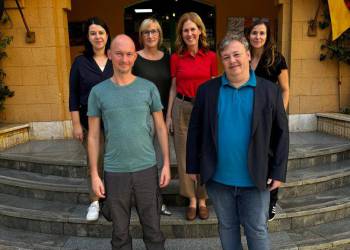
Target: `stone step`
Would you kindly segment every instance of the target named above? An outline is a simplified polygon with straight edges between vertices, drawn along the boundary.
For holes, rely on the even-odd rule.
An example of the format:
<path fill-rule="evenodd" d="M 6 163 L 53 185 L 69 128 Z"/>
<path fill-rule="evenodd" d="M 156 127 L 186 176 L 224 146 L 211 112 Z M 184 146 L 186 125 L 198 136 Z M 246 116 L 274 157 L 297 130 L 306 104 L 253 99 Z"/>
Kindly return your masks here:
<path fill-rule="evenodd" d="M 0 193 L 15 195 L 21 197 L 53 201 L 58 201 L 70 203 L 89 204 L 89 196 L 86 178 L 74 178 L 49 175 L 43 175 L 38 173 L 2 168 L 0 168 Z M 186 205 L 186 199 L 179 197 L 178 190 L 178 179 L 172 179 L 168 187 L 162 189 L 163 198 L 166 202 L 164 203 L 171 205 Z"/>
<path fill-rule="evenodd" d="M 24 197 L 71 203 L 89 204 L 87 182 L 86 178 L 74 178 L 48 175 L 12 169 L 0 168 L 0 193 L 10 194 Z M 350 160 L 344 160 L 344 161 L 327 164 L 313 168 L 291 169 L 287 174 L 287 181 L 280 190 L 279 194 L 280 198 L 284 198 L 315 194 L 332 189 L 341 187 L 350 183 Z M 178 179 L 172 179 L 170 185 L 166 188 L 161 190 L 166 204 L 173 205 L 185 205 L 187 201 L 179 196 L 179 184 Z"/>
<path fill-rule="evenodd" d="M 350 160 L 343 160 L 343 161 L 331 163 L 324 164 L 313 168 L 308 167 L 299 169 L 294 169 L 288 170 L 287 175 L 287 182 L 283 184 L 280 190 L 279 195 L 280 198 L 287 197 L 294 197 L 312 194 L 316 194 L 332 189 L 341 187 L 350 184 Z"/>
<path fill-rule="evenodd" d="M 286 250 L 309 249 L 350 249 L 350 219 L 345 219 L 311 227 L 300 230 L 294 230 L 278 232 L 270 234 L 272 250 Z M 110 238 L 104 238 L 82 237 L 58 235 L 39 233 L 13 229 L 2 226 L 0 226 L 0 249 L 15 250 L 22 249 L 69 250 L 76 250 L 80 249 L 91 250 L 107 250 L 111 249 L 110 242 Z M 176 239 L 167 239 L 165 245 L 166 250 L 217 250 L 222 248 L 218 237 L 212 237 L 210 238 L 196 238 L 188 239 L 184 238 Z M 133 239 L 133 250 L 143 250 L 145 247 L 141 239 Z M 245 244 L 244 249 L 248 249 Z"/>
<path fill-rule="evenodd" d="M 44 140 L 42 141 L 30 141 L 0 152 L 0 166 L 2 167 L 27 171 L 41 173 L 48 175 L 55 175 L 69 177 L 76 177 L 80 178 L 86 176 L 86 161 L 85 150 L 81 144 L 75 140 Z M 300 132 L 298 133 L 290 133 L 289 169 L 320 165 L 338 161 L 350 158 L 350 140 L 343 138 L 318 132 Z M 176 159 L 173 147 L 171 142 L 171 161 L 173 176 L 176 176 Z"/>
<path fill-rule="evenodd" d="M 32 141 L 16 146 L 0 152 L 0 168 L 14 169 L 31 172 L 39 173 L 47 175 L 53 175 L 76 178 L 82 178 L 87 176 L 86 159 L 86 153 L 84 148 L 80 142 L 71 139 L 48 140 Z M 171 170 L 173 178 L 177 176 L 177 167 L 175 154 L 173 146 L 170 147 L 171 155 Z"/>
<path fill-rule="evenodd" d="M 49 175 L 44 175 L 36 173 L 10 169 L 0 168 L 0 193 L 10 194 L 22 197 L 41 199 L 41 200 L 58 201 L 70 203 L 89 204 L 89 198 L 87 184 L 87 180 L 84 178 L 74 178 Z"/>
<path fill-rule="evenodd" d="M 0 167 L 14 169 L 31 172 L 40 173 L 46 175 L 54 175 L 66 177 L 79 178 L 86 177 L 87 173 L 86 166 L 86 161 L 85 150 L 80 143 L 75 140 L 65 140 L 54 140 L 30 141 L 27 143 L 18 145 L 4 151 L 0 152 Z"/>
<path fill-rule="evenodd" d="M 109 236 L 111 230 L 110 223 L 101 217 L 98 221 L 91 223 L 86 222 L 85 218 L 86 210 L 86 205 L 73 204 L 34 199 L 17 197 L 12 195 L 0 194 L 0 224 L 13 228 L 57 234 L 63 234 L 73 236 L 83 236 L 100 237 Z M 279 212 L 269 226 L 271 232 L 303 228 L 332 221 L 350 217 L 350 186 L 341 188 L 307 196 L 293 198 L 283 199 L 279 201 Z M 217 222 L 216 215 L 210 205 L 211 212 L 210 219 L 203 221 L 198 219 L 190 223 L 184 219 L 185 207 L 168 207 L 174 215 L 170 216 L 162 216 L 161 225 L 164 232 L 167 238 L 182 238 L 213 237 L 217 236 L 217 232 L 216 228 Z M 138 218 L 135 211 L 133 211 L 131 222 L 131 232 L 134 237 L 141 238 L 141 233 Z"/>
<path fill-rule="evenodd" d="M 290 133 L 290 145 L 288 166 L 288 170 L 298 168 L 311 167 L 344 160 L 346 159 L 350 159 L 350 140 L 345 138 L 340 137 L 319 132 L 297 132 L 293 133 Z"/>
<path fill-rule="evenodd" d="M 101 216 L 99 220 L 95 222 L 87 222 L 85 218 L 87 206 L 81 205 L 49 201 L 25 198 L 4 194 L 0 194 L 0 224 L 13 228 L 45 233 L 56 234 L 61 234 L 75 236 L 108 237 L 111 233 L 111 224 Z M 199 219 L 191 222 L 184 220 L 185 211 L 185 207 L 170 207 L 173 216 L 162 216 L 161 224 L 163 231 L 168 238 L 184 238 L 207 237 L 217 236 L 217 229 L 216 231 L 217 220 L 213 210 L 210 206 L 211 217 L 207 220 L 203 221 Z M 141 238 L 142 233 L 136 212 L 133 208 L 131 222 L 131 234 L 136 238 Z"/>
<path fill-rule="evenodd" d="M 350 185 L 347 186 L 315 194 L 297 197 L 285 198 L 278 201 L 278 203 L 276 219 L 271 222 L 269 227 L 270 231 L 275 231 L 300 229 L 337 220 L 348 218 L 350 217 Z"/>

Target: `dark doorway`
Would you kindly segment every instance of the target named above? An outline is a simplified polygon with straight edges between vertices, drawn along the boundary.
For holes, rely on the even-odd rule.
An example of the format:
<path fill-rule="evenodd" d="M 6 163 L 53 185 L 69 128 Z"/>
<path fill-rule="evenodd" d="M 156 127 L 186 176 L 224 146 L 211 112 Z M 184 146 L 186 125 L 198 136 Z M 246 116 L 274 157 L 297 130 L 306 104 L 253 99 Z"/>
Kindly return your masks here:
<path fill-rule="evenodd" d="M 140 48 L 138 40 L 138 31 L 140 23 L 146 18 L 153 17 L 159 21 L 163 30 L 164 41 L 163 44 L 164 48 L 170 52 L 174 52 L 174 46 L 176 35 L 176 24 L 180 16 L 184 13 L 192 11 L 196 12 L 202 19 L 205 25 L 209 44 L 211 49 L 215 51 L 216 38 L 215 37 L 216 32 L 215 27 L 215 20 L 216 18 L 215 7 L 192 0 L 151 0 L 149 1 L 145 1 L 125 8 L 124 15 L 124 27 L 125 33 L 132 37 L 138 49 Z M 136 13 L 137 10 L 148 10 L 148 13 Z"/>

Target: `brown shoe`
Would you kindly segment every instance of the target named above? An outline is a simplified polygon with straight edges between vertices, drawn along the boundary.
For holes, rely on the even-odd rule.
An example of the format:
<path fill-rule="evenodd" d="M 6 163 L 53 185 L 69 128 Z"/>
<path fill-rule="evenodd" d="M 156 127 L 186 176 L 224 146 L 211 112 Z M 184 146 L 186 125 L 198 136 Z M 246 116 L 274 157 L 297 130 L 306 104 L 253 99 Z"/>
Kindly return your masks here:
<path fill-rule="evenodd" d="M 190 221 L 194 220 L 196 217 L 196 208 L 192 207 L 187 207 L 186 214 L 186 219 Z"/>
<path fill-rule="evenodd" d="M 204 220 L 208 219 L 209 215 L 209 211 L 207 207 L 203 206 L 199 207 L 199 218 L 203 220 Z"/>

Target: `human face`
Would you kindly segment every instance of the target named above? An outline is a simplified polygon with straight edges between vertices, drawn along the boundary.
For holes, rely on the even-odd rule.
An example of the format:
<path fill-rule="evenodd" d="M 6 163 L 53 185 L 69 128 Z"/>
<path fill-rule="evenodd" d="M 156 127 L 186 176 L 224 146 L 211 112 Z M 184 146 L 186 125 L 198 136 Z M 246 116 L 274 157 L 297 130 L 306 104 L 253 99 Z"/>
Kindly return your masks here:
<path fill-rule="evenodd" d="M 133 66 L 137 56 L 135 51 L 135 47 L 132 41 L 128 38 L 128 39 L 124 37 L 120 37 L 120 38 L 116 40 L 111 44 L 111 48 L 108 52 L 108 57 L 112 62 L 114 70 L 119 74 L 127 74 L 131 73 L 132 67 Z"/>
<path fill-rule="evenodd" d="M 183 24 L 182 31 L 182 38 L 183 40 L 187 46 L 188 47 L 198 47 L 199 42 L 199 38 L 201 34 L 201 32 L 196 24 L 190 20 L 188 20 Z"/>
<path fill-rule="evenodd" d="M 250 54 L 249 50 L 246 50 L 246 49 L 242 43 L 238 41 L 232 41 L 220 54 L 225 73 L 229 76 L 231 76 L 237 78 L 243 77 L 247 75 L 249 75 L 249 68 Z"/>
<path fill-rule="evenodd" d="M 259 24 L 255 26 L 254 26 L 249 35 L 249 40 L 252 47 L 256 49 L 263 48 L 266 42 L 267 36 L 267 28 L 265 24 Z"/>
<path fill-rule="evenodd" d="M 147 28 L 143 31 L 142 32 L 142 38 L 143 44 L 145 48 L 157 48 L 159 43 L 160 38 L 160 34 L 157 25 L 154 23 L 150 23 Z"/>
<path fill-rule="evenodd" d="M 88 39 L 92 46 L 94 51 L 99 50 L 104 50 L 108 39 L 108 34 L 107 34 L 105 29 L 101 26 L 99 25 L 93 24 L 89 26 L 88 37 Z"/>

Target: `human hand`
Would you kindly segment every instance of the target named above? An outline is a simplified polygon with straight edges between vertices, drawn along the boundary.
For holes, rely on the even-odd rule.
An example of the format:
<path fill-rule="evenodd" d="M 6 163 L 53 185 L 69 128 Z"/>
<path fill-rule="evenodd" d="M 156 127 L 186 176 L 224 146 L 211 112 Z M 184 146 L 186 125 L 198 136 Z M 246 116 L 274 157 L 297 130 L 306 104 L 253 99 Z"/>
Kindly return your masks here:
<path fill-rule="evenodd" d="M 75 124 L 73 124 L 73 138 L 74 138 L 80 141 L 81 142 L 83 142 L 83 139 L 84 137 L 82 125 L 79 123 Z"/>
<path fill-rule="evenodd" d="M 91 179 L 92 189 L 94 193 L 95 193 L 98 198 L 105 198 L 105 188 L 103 183 L 99 176 L 98 176 L 93 177 L 92 175 Z"/>
<path fill-rule="evenodd" d="M 170 166 L 168 165 L 163 165 L 163 168 L 162 169 L 160 178 L 159 183 L 160 188 L 164 188 L 165 187 L 170 183 L 171 177 L 170 170 Z"/>
<path fill-rule="evenodd" d="M 271 191 L 278 188 L 282 185 L 282 182 L 277 180 L 268 179 L 267 185 L 268 183 L 269 187 L 269 191 Z"/>
<path fill-rule="evenodd" d="M 198 174 L 188 174 L 191 179 L 195 182 L 197 182 L 197 178 L 198 180 L 197 175 Z"/>
<path fill-rule="evenodd" d="M 169 116 L 167 116 L 166 119 L 166 125 L 169 133 L 172 134 L 174 132 L 173 127 L 172 118 Z"/>

